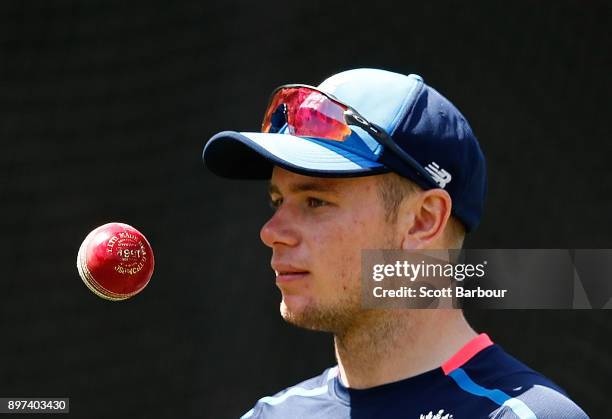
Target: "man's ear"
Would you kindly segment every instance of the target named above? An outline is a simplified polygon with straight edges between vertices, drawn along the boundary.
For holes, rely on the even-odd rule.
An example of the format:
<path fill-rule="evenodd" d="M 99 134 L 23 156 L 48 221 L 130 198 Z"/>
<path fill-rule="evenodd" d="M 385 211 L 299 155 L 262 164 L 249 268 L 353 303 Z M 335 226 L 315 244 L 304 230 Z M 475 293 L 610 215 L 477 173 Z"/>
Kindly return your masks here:
<path fill-rule="evenodd" d="M 402 230 L 402 249 L 406 250 L 428 248 L 441 248 L 442 237 L 451 214 L 452 204 L 452 200 L 447 191 L 438 188 L 420 192 L 414 195 L 412 199 L 405 200 L 406 207 L 401 206 L 399 216 L 403 222 L 397 224 Z"/>

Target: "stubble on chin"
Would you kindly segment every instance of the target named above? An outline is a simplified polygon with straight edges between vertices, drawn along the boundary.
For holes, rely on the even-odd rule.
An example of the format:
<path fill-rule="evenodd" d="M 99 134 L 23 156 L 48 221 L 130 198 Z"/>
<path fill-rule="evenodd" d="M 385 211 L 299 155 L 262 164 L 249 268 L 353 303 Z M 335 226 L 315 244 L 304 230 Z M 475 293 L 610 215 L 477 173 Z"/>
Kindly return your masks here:
<path fill-rule="evenodd" d="M 310 330 L 327 332 L 338 334 L 348 329 L 364 310 L 361 306 L 360 295 L 360 289 L 358 288 L 349 291 L 345 291 L 345 294 L 332 303 L 327 304 L 311 302 L 299 310 L 292 310 L 281 301 L 280 310 L 281 315 L 286 322 L 295 326 Z"/>

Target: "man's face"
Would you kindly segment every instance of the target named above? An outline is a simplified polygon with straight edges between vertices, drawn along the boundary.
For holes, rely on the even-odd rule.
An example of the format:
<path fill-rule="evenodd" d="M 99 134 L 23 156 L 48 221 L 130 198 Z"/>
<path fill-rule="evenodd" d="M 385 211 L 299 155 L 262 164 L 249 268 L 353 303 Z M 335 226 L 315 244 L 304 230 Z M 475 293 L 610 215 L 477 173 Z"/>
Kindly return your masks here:
<path fill-rule="evenodd" d="M 394 248 L 399 247 L 393 227 L 385 219 L 385 210 L 378 193 L 378 182 L 375 176 L 333 179 L 302 176 L 275 166 L 270 185 L 270 197 L 277 211 L 262 228 L 260 235 L 263 242 L 273 250 L 271 264 L 276 273 L 276 283 L 282 294 L 281 313 L 285 320 L 302 327 L 339 333 L 356 321 L 365 313 L 360 307 L 361 249 Z"/>

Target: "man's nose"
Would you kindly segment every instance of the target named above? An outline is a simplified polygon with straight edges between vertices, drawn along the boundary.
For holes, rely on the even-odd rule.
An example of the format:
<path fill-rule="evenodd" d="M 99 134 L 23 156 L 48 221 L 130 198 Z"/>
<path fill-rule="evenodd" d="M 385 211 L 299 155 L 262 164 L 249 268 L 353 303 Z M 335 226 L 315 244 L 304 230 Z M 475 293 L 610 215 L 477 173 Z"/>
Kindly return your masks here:
<path fill-rule="evenodd" d="M 299 234 L 295 227 L 295 215 L 292 216 L 291 211 L 287 206 L 280 206 L 273 215 L 263 226 L 260 231 L 260 238 L 265 245 L 272 248 L 277 245 L 296 246 L 299 242 Z"/>

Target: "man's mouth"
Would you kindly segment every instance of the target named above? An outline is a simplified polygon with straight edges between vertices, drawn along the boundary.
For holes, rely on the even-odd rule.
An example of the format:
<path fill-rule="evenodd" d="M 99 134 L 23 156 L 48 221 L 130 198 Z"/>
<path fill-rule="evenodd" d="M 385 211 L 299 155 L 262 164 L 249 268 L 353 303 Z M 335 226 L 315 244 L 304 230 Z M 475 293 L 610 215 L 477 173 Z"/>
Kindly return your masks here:
<path fill-rule="evenodd" d="M 273 268 L 275 273 L 277 282 L 283 282 L 292 281 L 305 278 L 309 273 L 309 271 L 296 267 L 289 265 L 273 264 Z"/>

